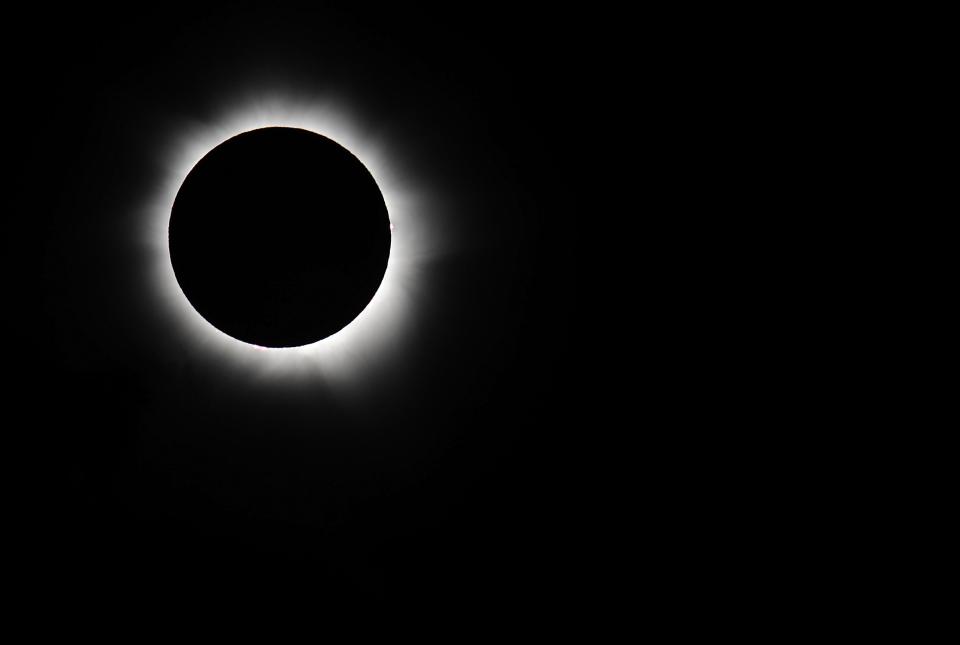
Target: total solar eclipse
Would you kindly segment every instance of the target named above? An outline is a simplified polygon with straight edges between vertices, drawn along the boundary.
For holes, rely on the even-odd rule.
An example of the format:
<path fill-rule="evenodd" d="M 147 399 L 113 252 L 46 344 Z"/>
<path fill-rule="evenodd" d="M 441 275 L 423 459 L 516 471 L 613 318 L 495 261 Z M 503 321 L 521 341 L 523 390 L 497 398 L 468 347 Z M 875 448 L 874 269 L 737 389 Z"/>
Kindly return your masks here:
<path fill-rule="evenodd" d="M 391 244 L 390 221 L 383 195 L 367 168 L 347 149 L 320 134 L 299 128 L 269 127 L 241 133 L 215 147 L 195 165 L 184 180 L 173 203 L 168 232 L 170 257 L 177 282 L 194 309 L 215 328 L 240 341 L 263 347 L 296 347 L 311 344 L 337 333 L 355 319 L 372 299 L 385 275 Z"/>

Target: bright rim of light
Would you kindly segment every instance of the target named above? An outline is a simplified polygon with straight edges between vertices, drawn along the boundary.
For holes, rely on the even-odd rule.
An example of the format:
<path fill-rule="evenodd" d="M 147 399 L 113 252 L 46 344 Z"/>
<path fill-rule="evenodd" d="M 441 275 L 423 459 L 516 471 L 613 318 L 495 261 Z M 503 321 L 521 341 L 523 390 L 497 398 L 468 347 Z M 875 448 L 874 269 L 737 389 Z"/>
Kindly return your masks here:
<path fill-rule="evenodd" d="M 440 241 L 428 232 L 430 195 L 402 172 L 398 164 L 390 162 L 392 148 L 387 137 L 371 137 L 343 107 L 330 102 L 296 100 L 286 95 L 250 99 L 224 111 L 209 124 L 179 124 L 163 157 L 165 176 L 144 211 L 152 287 L 161 314 L 167 315 L 167 328 L 180 337 L 178 346 L 191 356 L 212 359 L 230 368 L 259 376 L 351 378 L 390 358 L 409 329 L 421 287 L 421 273 L 427 259 L 435 253 Z M 168 227 L 174 199 L 189 172 L 212 149 L 236 135 L 265 127 L 291 127 L 315 132 L 337 142 L 356 156 L 372 174 L 385 200 L 391 225 L 391 246 L 386 271 L 378 290 L 363 311 L 342 330 L 313 344 L 292 348 L 265 348 L 243 342 L 217 329 L 198 313 L 184 295 L 173 271 L 168 244 Z"/>

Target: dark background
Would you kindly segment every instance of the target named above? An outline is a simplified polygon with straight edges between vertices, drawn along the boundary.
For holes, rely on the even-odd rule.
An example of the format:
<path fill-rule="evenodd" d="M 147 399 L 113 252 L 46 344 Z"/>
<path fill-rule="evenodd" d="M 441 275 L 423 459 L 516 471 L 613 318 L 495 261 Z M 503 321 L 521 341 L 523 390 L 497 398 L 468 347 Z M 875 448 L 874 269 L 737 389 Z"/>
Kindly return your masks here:
<path fill-rule="evenodd" d="M 592 474 L 586 449 L 592 429 L 581 404 L 595 375 L 584 371 L 580 299 L 586 169 L 598 162 L 590 132 L 602 117 L 603 95 L 596 92 L 599 38 L 592 20 L 580 14 L 486 6 L 472 9 L 354 7 L 334 4 L 310 9 L 272 6 L 270 10 L 165 7 L 136 12 L 81 10 L 18 17 L 10 28 L 20 33 L 12 74 L 18 216 L 6 241 L 7 254 L 25 273 L 30 316 L 7 319 L 16 329 L 18 427 L 28 439 L 30 473 L 20 486 L 29 517 L 25 558 L 44 580 L 77 595 L 99 586 L 134 592 L 293 594 L 308 600 L 373 597 L 447 605 L 486 597 L 521 604 L 572 594 L 581 569 L 589 567 L 586 485 Z M 138 291 L 148 289 L 122 216 L 163 165 L 149 147 L 163 132 L 144 132 L 164 114 L 213 115 L 213 102 L 250 75 L 325 83 L 352 97 L 369 123 L 382 116 L 399 128 L 425 183 L 438 182 L 457 211 L 453 225 L 464 244 L 431 264 L 425 278 L 430 309 L 391 368 L 348 403 L 320 387 L 261 387 L 225 376 L 217 365 L 180 356 Z"/>

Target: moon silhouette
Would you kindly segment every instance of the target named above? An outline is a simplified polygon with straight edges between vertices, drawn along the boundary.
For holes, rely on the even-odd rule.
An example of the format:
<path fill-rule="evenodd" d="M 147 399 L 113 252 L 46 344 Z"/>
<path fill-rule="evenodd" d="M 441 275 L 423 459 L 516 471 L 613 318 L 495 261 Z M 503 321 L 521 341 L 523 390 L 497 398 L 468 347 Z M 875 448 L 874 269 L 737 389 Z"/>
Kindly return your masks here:
<path fill-rule="evenodd" d="M 170 256 L 176 280 L 189 302 L 204 319 L 225 334 L 252 345 L 275 348 L 309 345 L 335 334 L 354 320 L 373 298 L 385 274 L 391 246 L 391 226 L 384 198 L 371 173 L 352 153 L 334 141 L 314 132 L 295 128 L 271 127 L 244 132 L 216 146 L 193 167 L 181 186 L 173 204 L 168 231 Z"/>

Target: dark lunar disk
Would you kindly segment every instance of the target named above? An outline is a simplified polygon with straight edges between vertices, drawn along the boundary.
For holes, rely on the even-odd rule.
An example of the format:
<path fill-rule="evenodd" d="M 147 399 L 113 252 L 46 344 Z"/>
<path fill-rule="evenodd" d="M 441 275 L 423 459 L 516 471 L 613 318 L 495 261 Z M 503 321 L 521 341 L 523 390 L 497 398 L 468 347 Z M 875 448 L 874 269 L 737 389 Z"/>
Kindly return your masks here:
<path fill-rule="evenodd" d="M 214 148 L 188 174 L 174 202 L 169 229 L 170 254 L 177 281 L 193 307 L 216 328 L 239 340 L 264 347 L 290 347 L 306 345 L 332 335 L 352 321 L 372 299 L 385 273 L 391 241 L 390 224 L 384 198 L 370 173 L 356 157 L 334 141 L 305 130 L 289 128 L 265 128 L 240 134 Z"/>

